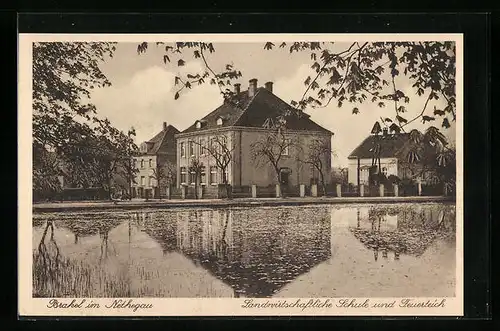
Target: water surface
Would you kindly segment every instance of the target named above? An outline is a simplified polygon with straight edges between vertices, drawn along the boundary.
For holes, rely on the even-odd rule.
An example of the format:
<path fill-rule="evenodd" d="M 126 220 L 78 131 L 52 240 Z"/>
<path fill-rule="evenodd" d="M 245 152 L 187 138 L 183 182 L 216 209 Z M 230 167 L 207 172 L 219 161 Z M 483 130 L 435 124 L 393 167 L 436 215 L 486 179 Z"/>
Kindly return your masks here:
<path fill-rule="evenodd" d="M 350 297 L 455 296 L 455 206 L 451 204 L 420 204 L 333 205 L 171 210 L 159 209 L 143 209 L 139 211 L 115 211 L 35 214 L 33 221 L 33 296 L 38 297 Z"/>

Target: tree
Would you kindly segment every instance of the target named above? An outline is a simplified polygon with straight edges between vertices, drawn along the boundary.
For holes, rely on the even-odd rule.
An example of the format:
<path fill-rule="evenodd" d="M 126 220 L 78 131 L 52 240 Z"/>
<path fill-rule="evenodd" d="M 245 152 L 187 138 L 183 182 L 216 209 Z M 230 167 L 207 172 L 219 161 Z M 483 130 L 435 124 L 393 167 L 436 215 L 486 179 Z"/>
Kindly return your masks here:
<path fill-rule="evenodd" d="M 115 49 L 115 43 L 97 42 L 35 42 L 33 46 L 33 60 L 32 64 L 33 80 L 33 88 L 32 92 L 33 102 L 33 164 L 34 186 L 37 187 L 51 171 L 50 166 L 44 160 L 46 153 L 54 153 L 62 165 L 68 169 L 67 176 L 73 184 L 85 187 L 93 186 L 96 182 L 96 174 L 91 170 L 96 168 L 97 157 L 99 149 L 94 129 L 95 124 L 99 121 L 95 106 L 89 102 L 90 98 L 90 91 L 95 88 L 110 86 L 110 82 L 99 68 L 99 64 L 112 56 Z"/>
<path fill-rule="evenodd" d="M 309 53 L 311 61 L 311 74 L 304 78 L 304 91 L 299 99 L 291 100 L 291 105 L 304 112 L 308 107 L 317 108 L 327 107 L 333 100 L 340 108 L 347 103 L 353 104 L 352 114 L 360 114 L 361 105 L 370 102 L 382 108 L 392 104 L 394 111 L 393 115 L 376 122 L 374 126 L 390 126 L 391 130 L 405 133 L 408 125 L 418 120 L 425 124 L 440 121 L 441 128 L 448 129 L 456 119 L 456 45 L 453 41 L 405 42 L 354 42 L 346 44 L 331 42 L 281 42 L 278 48 L 273 42 L 267 42 L 262 45 L 265 50 L 288 49 L 290 54 Z M 236 70 L 232 64 L 226 65 L 222 71 L 216 71 L 210 66 L 208 55 L 216 52 L 215 44 L 200 42 L 178 42 L 174 43 L 156 43 L 165 48 L 164 60 L 165 64 L 175 63 L 179 66 L 183 66 L 188 52 L 192 52 L 195 59 L 200 59 L 204 67 L 201 72 L 187 73 L 185 77 L 176 76 L 174 84 L 179 87 L 175 92 L 174 98 L 178 100 L 182 93 L 207 82 L 218 86 L 224 99 L 229 101 L 233 93 L 230 89 L 223 89 L 242 76 L 240 71 Z M 408 118 L 406 105 L 410 103 L 413 95 L 426 96 L 421 109 L 415 116 Z M 413 93 L 405 92 L 397 86 L 399 77 L 404 77 L 410 84 Z M 439 108 L 435 106 L 432 112 L 428 109 L 429 102 L 443 100 L 444 106 Z M 138 47 L 138 53 L 146 52 L 149 43 L 141 43 Z M 374 164 L 380 166 L 379 157 L 374 153 Z M 437 126 L 432 126 L 437 133 Z"/>
<path fill-rule="evenodd" d="M 95 149 L 94 171 L 102 186 L 108 193 L 111 200 L 112 195 L 113 179 L 115 175 L 124 178 L 128 178 L 129 174 L 132 155 L 138 150 L 132 139 L 132 132 L 125 134 L 112 126 L 107 119 L 103 121 L 97 121 L 98 125 L 95 129 L 96 135 L 95 145 L 90 146 Z"/>
<path fill-rule="evenodd" d="M 34 163 L 33 168 L 33 196 L 35 201 L 44 198 L 50 198 L 54 196 L 62 190 L 62 186 L 59 177 L 61 174 L 59 170 L 60 168 L 60 161 L 54 153 L 50 153 L 44 149 L 40 148 L 40 146 L 34 144 L 33 154 L 38 156 L 33 158 Z M 34 149 L 38 147 L 38 151 Z"/>
<path fill-rule="evenodd" d="M 213 159 L 217 168 L 221 172 L 222 181 L 226 188 L 226 193 L 227 197 L 231 197 L 231 189 L 228 183 L 227 172 L 229 166 L 233 160 L 234 143 L 228 144 L 228 138 L 223 132 L 218 132 L 211 136 L 207 145 L 203 145 L 198 142 L 193 142 L 196 144 L 202 149 L 208 153 Z"/>
<path fill-rule="evenodd" d="M 402 168 L 408 170 L 410 174 L 408 179 L 413 180 L 419 178 L 428 177 L 429 180 L 443 184 L 449 191 L 453 190 L 455 186 L 456 171 L 455 150 L 447 146 L 448 142 L 444 135 L 436 128 L 431 126 L 423 133 L 415 129 L 409 133 L 409 146 L 405 156 L 400 162 Z"/>
<path fill-rule="evenodd" d="M 111 84 L 99 67 L 99 63 L 112 56 L 115 49 L 114 43 L 90 42 L 35 42 L 33 46 L 33 114 L 33 134 L 35 142 L 43 146 L 56 147 L 64 142 L 64 137 L 79 125 L 74 116 L 82 120 L 91 120 L 92 116 L 97 113 L 94 105 L 86 102 L 90 97 L 90 90 L 101 87 L 110 86 Z"/>
<path fill-rule="evenodd" d="M 306 156 L 299 161 L 302 163 L 307 164 L 317 170 L 320 176 L 320 180 L 322 187 L 324 196 L 327 194 L 327 190 L 324 171 L 327 165 L 326 162 L 330 162 L 330 156 L 335 154 L 332 150 L 330 141 L 324 139 L 314 138 L 308 146 Z"/>
<path fill-rule="evenodd" d="M 193 175 L 194 175 L 195 191 L 195 198 L 197 199 L 199 198 L 198 191 L 199 184 L 201 176 L 204 166 L 203 162 L 201 162 L 198 158 L 194 157 L 193 157 L 190 164 L 189 169 L 189 173 Z"/>
<path fill-rule="evenodd" d="M 284 154 L 289 153 L 290 149 L 298 145 L 295 137 L 286 134 L 286 121 L 283 117 L 279 117 L 279 119 L 273 123 L 275 123 L 274 127 L 268 129 L 269 131 L 263 136 L 250 145 L 251 151 L 251 157 L 254 163 L 258 166 L 267 165 L 271 165 L 276 174 L 276 181 L 280 188 L 281 193 L 281 181 L 280 175 L 281 173 L 280 162 Z"/>
<path fill-rule="evenodd" d="M 300 99 L 291 101 L 292 105 L 304 110 L 308 107 L 327 107 L 334 99 L 340 108 L 344 103 L 361 104 L 365 102 L 375 103 L 380 107 L 386 107 L 386 103 L 392 103 L 394 108 L 393 118 L 386 118 L 403 130 L 410 123 L 420 119 L 425 123 L 442 118 L 441 127 L 446 128 L 450 127 L 450 122 L 455 120 L 456 108 L 455 80 L 456 72 L 456 46 L 454 42 L 369 42 L 361 43 L 356 41 L 348 44 L 342 44 L 335 42 L 303 42 L 281 43 L 278 48 L 273 42 L 266 42 L 262 47 L 270 51 L 280 48 L 288 48 L 290 54 L 294 54 L 306 52 L 310 53 L 312 74 L 304 79 L 305 89 Z M 227 99 L 233 94 L 229 89 L 223 90 L 223 87 L 230 85 L 232 81 L 241 77 L 241 73 L 231 63 L 218 73 L 209 64 L 208 54 L 216 53 L 216 49 L 213 43 L 195 42 L 156 43 L 165 49 L 164 60 L 165 64 L 175 63 L 179 66 L 183 66 L 188 52 L 192 53 L 193 57 L 200 60 L 204 66 L 201 72 L 187 73 L 185 77 L 175 76 L 175 85 L 179 87 L 175 92 L 174 98 L 178 99 L 182 93 L 208 81 L 219 86 L 222 96 Z M 412 96 L 397 88 L 397 78 L 402 76 L 408 79 L 416 96 L 427 96 L 420 113 L 410 119 L 405 118 L 406 106 L 410 101 Z M 443 109 L 435 109 L 432 114 L 426 113 L 429 101 L 443 98 L 446 104 Z M 148 43 L 138 44 L 138 54 L 147 51 Z M 355 106 L 352 111 L 354 115 L 360 113 L 359 107 Z"/>
<path fill-rule="evenodd" d="M 125 142 L 127 146 L 125 158 L 128 158 L 128 160 L 124 160 L 123 164 L 124 170 L 125 175 L 128 186 L 128 199 L 131 200 L 132 198 L 132 185 L 136 184 L 136 176 L 139 171 L 135 164 L 134 157 L 137 153 L 138 149 L 137 145 L 133 141 L 133 139 L 136 135 L 135 128 L 130 128 L 127 133 L 128 140 Z"/>

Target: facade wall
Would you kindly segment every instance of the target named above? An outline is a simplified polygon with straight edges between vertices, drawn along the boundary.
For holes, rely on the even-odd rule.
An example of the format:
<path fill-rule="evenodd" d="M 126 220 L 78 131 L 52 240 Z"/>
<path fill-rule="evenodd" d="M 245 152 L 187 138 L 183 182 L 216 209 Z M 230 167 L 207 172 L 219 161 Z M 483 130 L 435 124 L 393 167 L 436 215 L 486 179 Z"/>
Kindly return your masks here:
<path fill-rule="evenodd" d="M 394 175 L 399 176 L 398 171 L 398 162 L 397 158 L 381 158 L 380 163 L 382 170 L 387 176 Z M 357 185 L 358 175 L 357 173 L 358 161 L 357 159 L 348 159 L 348 181 L 350 184 Z M 360 159 L 360 184 L 368 184 L 368 169 L 372 164 L 372 158 L 367 158 L 365 159 Z"/>
<path fill-rule="evenodd" d="M 228 183 L 234 186 L 248 186 L 252 185 L 263 186 L 277 184 L 277 175 L 272 165 L 264 160 L 258 162 L 252 159 L 251 144 L 263 138 L 270 133 L 264 130 L 238 129 L 215 133 L 200 132 L 196 135 L 177 137 L 177 187 L 184 184 L 193 185 L 189 181 L 189 166 L 193 157 L 198 159 L 204 164 L 206 173 L 204 182 L 203 179 L 201 185 L 214 185 L 222 183 L 222 175 L 220 169 L 217 169 L 216 180 L 213 184 L 210 180 L 210 168 L 216 166 L 215 160 L 207 153 L 202 156 L 200 145 L 203 141 L 208 142 L 213 136 L 224 134 L 227 140 L 228 148 L 232 150 L 232 160 L 227 170 Z M 307 152 L 307 148 L 313 139 L 322 138 L 331 146 L 331 135 L 322 133 L 310 132 L 299 133 L 295 132 L 289 134 L 287 138 L 296 139 L 298 144 L 301 148 L 290 147 L 288 154 L 281 157 L 279 167 L 290 169 L 289 180 L 289 186 L 295 186 L 302 184 L 310 184 L 312 177 L 318 178 L 317 171 L 313 172 L 309 165 L 305 165 L 298 160 L 303 159 Z M 323 159 L 325 180 L 328 181 L 331 168 L 331 155 L 325 155 Z M 189 142 L 193 140 L 193 154 L 190 150 Z M 181 170 L 185 169 L 185 176 Z"/>
<path fill-rule="evenodd" d="M 176 137 L 177 176 L 177 187 L 184 185 L 194 185 L 193 181 L 190 177 L 189 169 L 193 159 L 197 159 L 203 164 L 205 171 L 201 179 L 201 185 L 211 185 L 215 186 L 223 181 L 221 169 L 217 168 L 216 160 L 207 152 L 202 152 L 202 145 L 208 147 L 209 142 L 215 137 L 218 139 L 224 135 L 229 151 L 234 147 L 232 159 L 233 161 L 228 165 L 226 174 L 228 183 L 233 184 L 233 172 L 236 149 L 235 141 L 235 132 L 230 131 L 215 133 L 201 132 L 197 135 L 185 137 Z M 190 146 L 192 143 L 192 149 Z"/>
<path fill-rule="evenodd" d="M 285 136 L 288 139 L 296 140 L 298 147 L 292 146 L 290 147 L 288 155 L 283 155 L 280 160 L 279 167 L 290 169 L 289 182 L 289 186 L 297 186 L 300 184 L 310 184 L 312 178 L 318 178 L 318 172 L 312 170 L 310 165 L 304 164 L 299 160 L 305 160 L 310 143 L 315 139 L 321 138 L 328 142 L 331 150 L 331 136 L 320 133 L 310 132 L 298 133 L 294 132 Z M 264 186 L 276 184 L 278 180 L 276 172 L 272 165 L 264 159 L 260 160 L 252 160 L 251 144 L 266 137 L 269 133 L 264 131 L 242 131 L 242 143 L 241 147 L 242 151 L 241 174 L 241 185 L 251 185 Z M 328 181 L 331 170 L 331 155 L 325 155 L 323 160 L 325 181 Z"/>
<path fill-rule="evenodd" d="M 138 170 L 135 177 L 135 182 L 132 186 L 134 187 L 151 188 L 156 186 L 156 181 L 151 177 L 155 175 L 153 171 L 157 166 L 157 156 L 153 155 L 142 155 L 140 156 L 134 157 L 135 168 Z"/>

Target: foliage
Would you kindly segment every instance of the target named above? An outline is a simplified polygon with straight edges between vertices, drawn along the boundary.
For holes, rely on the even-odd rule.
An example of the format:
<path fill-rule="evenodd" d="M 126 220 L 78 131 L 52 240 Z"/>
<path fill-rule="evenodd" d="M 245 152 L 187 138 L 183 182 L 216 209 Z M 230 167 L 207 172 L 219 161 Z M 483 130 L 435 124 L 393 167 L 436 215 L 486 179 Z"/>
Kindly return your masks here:
<path fill-rule="evenodd" d="M 446 41 L 418 42 L 353 42 L 347 45 L 334 42 L 304 42 L 280 43 L 278 47 L 272 42 L 266 42 L 263 46 L 264 50 L 287 49 L 291 55 L 306 52 L 310 54 L 312 74 L 304 79 L 305 88 L 300 99 L 290 101 L 291 105 L 303 111 L 308 107 L 327 107 L 333 100 L 339 108 L 347 103 L 354 104 L 352 114 L 361 114 L 361 104 L 369 102 L 383 108 L 392 104 L 394 111 L 393 116 L 379 119 L 374 125 L 372 133 L 379 134 L 383 127 L 397 133 L 404 132 L 408 125 L 418 120 L 429 124 L 441 120 L 440 126 L 445 129 L 451 127 L 451 122 L 456 120 L 456 46 L 454 42 Z M 187 78 L 175 77 L 175 84 L 181 87 L 175 92 L 175 99 L 179 98 L 182 91 L 204 83 L 211 76 L 210 83 L 218 85 L 225 99 L 233 93 L 227 88 L 224 92 L 221 87 L 230 85 L 232 80 L 236 80 L 241 77 L 241 72 L 234 69 L 233 65 L 228 65 L 219 74 L 211 68 L 204 53 L 213 53 L 217 50 L 212 43 L 191 42 L 166 44 L 164 59 L 166 64 L 170 62 L 172 54 L 176 56 L 178 66 L 183 66 L 188 59 L 186 50 L 192 52 L 194 59 L 201 58 L 205 69 L 200 73 L 188 73 Z M 410 82 L 413 95 L 426 97 L 420 112 L 412 118 L 407 117 L 407 106 L 413 98 L 412 93 L 405 92 L 397 86 L 398 77 L 403 77 Z M 267 141 L 258 142 L 260 152 L 253 155 L 265 156 L 276 170 L 279 157 L 271 147 L 271 143 L 280 140 L 270 136 Z M 450 151 L 446 153 L 436 152 L 430 153 L 438 159 L 438 166 L 445 168 L 454 157 Z M 432 141 L 440 140 L 441 133 L 437 124 L 429 127 L 427 137 Z M 434 108 L 432 112 L 428 109 L 428 104 L 433 100 L 443 100 L 445 105 L 443 109 Z M 413 150 L 409 153 L 410 163 L 418 163 L 421 151 Z M 143 43 L 138 46 L 138 53 L 145 52 L 149 44 Z M 428 151 L 428 147 L 424 140 L 421 149 Z M 450 176 L 441 173 L 440 178 Z"/>
<path fill-rule="evenodd" d="M 409 124 L 419 119 L 424 123 L 436 121 L 438 117 L 442 118 L 441 126 L 448 129 L 450 122 L 455 120 L 456 108 L 455 80 L 456 70 L 456 49 L 455 42 L 444 42 L 353 42 L 345 46 L 335 42 L 305 42 L 281 43 L 278 48 L 273 42 L 265 42 L 263 49 L 270 50 L 281 48 L 288 48 L 290 54 L 302 53 L 306 52 L 310 53 L 312 75 L 304 79 L 305 90 L 300 100 L 292 100 L 291 104 L 304 111 L 308 107 L 327 107 L 334 99 L 339 107 L 346 103 L 359 104 L 366 102 L 376 103 L 380 107 L 386 107 L 388 103 L 393 103 L 395 117 L 383 119 L 382 124 L 391 123 L 396 124 L 402 130 Z M 211 77 L 210 83 L 219 85 L 221 92 L 225 97 L 231 94 L 230 90 L 223 91 L 221 87 L 230 85 L 232 81 L 241 77 L 241 72 L 234 69 L 233 64 L 229 64 L 218 74 L 211 68 L 204 53 L 214 53 L 216 49 L 213 43 L 191 42 L 179 42 L 170 44 L 156 43 L 165 47 L 164 63 L 170 63 L 172 55 L 176 57 L 178 66 L 183 66 L 188 59 L 185 50 L 189 50 L 195 59 L 201 58 L 205 67 L 201 73 L 189 73 L 185 78 L 175 77 L 175 84 L 180 86 L 175 95 L 175 99 L 179 98 L 182 91 L 204 83 Z M 412 97 L 396 87 L 396 79 L 401 75 L 410 80 L 414 93 L 419 96 L 427 95 L 422 111 L 412 119 L 405 118 L 406 106 Z M 442 98 L 446 103 L 445 109 L 434 109 L 432 114 L 425 113 L 430 100 L 438 100 Z M 146 42 L 138 45 L 138 53 L 145 52 L 149 46 Z M 361 112 L 357 105 L 353 110 L 353 115 Z"/>
<path fill-rule="evenodd" d="M 161 191 L 163 187 L 168 187 L 175 183 L 176 179 L 176 165 L 169 162 L 159 165 L 153 169 L 153 173 L 152 177 L 156 180 L 159 194 L 161 198 Z"/>
<path fill-rule="evenodd" d="M 455 150 L 448 147 L 448 142 L 444 136 L 437 128 L 430 126 L 423 135 L 420 131 L 415 129 L 410 132 L 409 148 L 404 157 L 400 160 L 401 168 L 409 170 L 411 179 L 427 177 L 430 181 L 447 185 L 451 188 L 455 186 L 456 169 L 455 166 Z"/>
<path fill-rule="evenodd" d="M 87 124 L 81 124 L 85 120 L 90 121 L 96 112 L 96 108 L 93 104 L 86 102 L 90 97 L 90 90 L 101 87 L 110 86 L 111 84 L 99 67 L 99 63 L 112 56 L 115 49 L 114 43 L 62 42 L 38 42 L 33 44 L 33 136 L 35 143 L 47 148 L 67 147 L 79 134 L 87 135 L 91 129 Z"/>
<path fill-rule="evenodd" d="M 175 76 L 174 83 L 178 88 L 175 92 L 174 98 L 178 99 L 182 90 L 189 89 L 196 85 L 201 85 L 208 82 L 212 85 L 217 85 L 222 96 L 226 99 L 233 95 L 232 90 L 224 87 L 231 85 L 231 81 L 240 78 L 242 75 L 241 71 L 236 70 L 233 64 L 229 63 L 225 65 L 224 69 L 216 73 L 209 65 L 207 59 L 207 54 L 211 54 L 215 52 L 215 48 L 213 43 L 197 42 L 177 42 L 171 43 L 157 42 L 155 46 L 164 47 L 164 51 L 163 60 L 165 64 L 175 62 L 179 68 L 185 65 L 186 60 L 184 51 L 189 51 L 192 55 L 194 59 L 200 59 L 203 63 L 205 67 L 204 71 L 193 73 L 188 73 L 184 76 Z M 144 42 L 138 45 L 137 50 L 138 54 L 144 53 L 148 48 L 148 43 Z"/>
<path fill-rule="evenodd" d="M 59 167 L 59 161 L 55 155 L 41 148 L 37 145 L 33 145 L 33 154 L 39 156 L 33 158 L 34 162 L 33 169 L 33 185 L 34 199 L 37 200 L 54 197 L 56 194 L 61 192 L 62 188 L 61 183 L 58 176 L 63 175 L 58 171 Z"/>
<path fill-rule="evenodd" d="M 33 154 L 34 191 L 40 191 L 43 182 L 50 178 L 51 166 L 45 160 L 47 154 L 53 154 L 59 163 L 54 169 L 64 168 L 65 177 L 73 187 L 103 186 L 110 194 L 115 175 L 129 179 L 134 177 L 130 157 L 137 149 L 131 137 L 136 135 L 133 129 L 126 134 L 113 127 L 108 119 L 99 119 L 95 106 L 89 102 L 91 90 L 112 85 L 98 66 L 99 64 L 112 56 L 115 49 L 115 43 L 97 42 L 41 42 L 33 44 Z"/>

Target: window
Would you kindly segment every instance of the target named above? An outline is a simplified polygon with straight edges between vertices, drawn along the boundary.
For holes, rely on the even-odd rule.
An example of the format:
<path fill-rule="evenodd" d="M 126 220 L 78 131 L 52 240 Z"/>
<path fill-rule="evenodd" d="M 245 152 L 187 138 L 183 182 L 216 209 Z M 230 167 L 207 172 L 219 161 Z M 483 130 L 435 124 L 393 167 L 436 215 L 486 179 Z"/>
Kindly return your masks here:
<path fill-rule="evenodd" d="M 210 143 L 210 148 L 215 152 L 220 154 L 225 152 L 227 147 L 227 140 L 225 136 L 221 135 L 222 136 L 219 136 L 211 138 Z"/>
<path fill-rule="evenodd" d="M 219 126 L 223 124 L 223 119 L 220 117 L 219 117 L 216 122 L 217 125 Z"/>
<path fill-rule="evenodd" d="M 369 169 L 367 168 L 361 168 L 360 171 L 360 184 L 367 184 L 369 180 Z"/>
<path fill-rule="evenodd" d="M 207 184 L 206 183 L 206 168 L 207 167 L 203 166 L 201 168 L 201 174 L 200 178 L 201 176 L 200 183 L 203 185 Z"/>
<path fill-rule="evenodd" d="M 149 159 L 149 166 L 150 168 L 153 167 L 153 160 L 151 159 Z"/>
<path fill-rule="evenodd" d="M 154 185 L 154 177 L 150 176 L 148 180 L 149 180 L 148 186 L 151 187 L 155 186 Z"/>
<path fill-rule="evenodd" d="M 194 146 L 194 142 L 192 141 L 190 141 L 189 144 L 189 155 L 191 156 L 195 156 Z"/>
<path fill-rule="evenodd" d="M 141 176 L 141 178 L 140 182 L 141 186 L 144 186 L 145 184 L 145 177 L 143 176 Z"/>
<path fill-rule="evenodd" d="M 284 145 L 283 148 L 281 156 L 282 155 L 288 156 L 289 154 L 289 146 L 290 142 L 289 139 L 287 139 L 284 141 Z"/>
<path fill-rule="evenodd" d="M 229 185 L 230 182 L 229 177 L 229 171 L 228 167 L 226 167 L 225 172 L 225 177 L 226 181 Z"/>
<path fill-rule="evenodd" d="M 210 169 L 210 182 L 212 185 L 216 185 L 217 183 L 217 168 L 215 166 L 211 166 Z"/>
<path fill-rule="evenodd" d="M 183 142 L 181 142 L 180 145 L 180 153 L 181 157 L 185 157 L 186 155 L 185 147 L 185 143 Z"/>
<path fill-rule="evenodd" d="M 190 181 L 188 181 L 192 184 L 190 185 L 195 185 L 196 181 L 196 172 L 194 171 L 190 171 Z"/>
<path fill-rule="evenodd" d="M 137 161 L 135 158 L 133 161 L 133 168 L 136 169 L 137 167 Z"/>
<path fill-rule="evenodd" d="M 141 159 L 141 168 L 144 168 L 144 159 Z"/>
<path fill-rule="evenodd" d="M 206 155 L 206 140 L 204 139 L 200 139 L 200 155 Z"/>
<path fill-rule="evenodd" d="M 382 174 L 383 172 L 384 176 L 387 176 L 388 172 L 387 168 L 385 167 L 382 168 Z"/>
<path fill-rule="evenodd" d="M 186 184 L 187 180 L 187 174 L 186 167 L 182 167 L 180 168 L 181 174 L 180 180 L 181 184 Z"/>
<path fill-rule="evenodd" d="M 201 123 L 202 122 L 198 121 L 196 123 L 196 128 L 199 129 L 201 128 Z"/>

